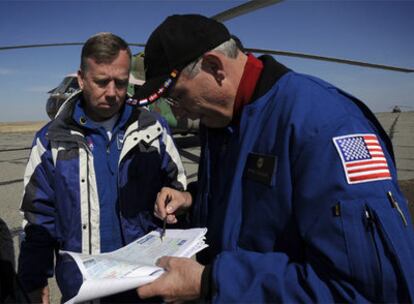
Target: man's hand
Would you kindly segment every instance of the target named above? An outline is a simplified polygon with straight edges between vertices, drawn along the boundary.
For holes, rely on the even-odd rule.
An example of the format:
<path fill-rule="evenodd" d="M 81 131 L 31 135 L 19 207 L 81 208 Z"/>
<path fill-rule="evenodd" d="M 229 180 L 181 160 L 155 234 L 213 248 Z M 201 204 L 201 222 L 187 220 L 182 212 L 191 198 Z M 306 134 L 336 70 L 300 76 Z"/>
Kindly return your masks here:
<path fill-rule="evenodd" d="M 159 296 L 163 298 L 165 302 L 169 302 L 186 301 L 198 299 L 200 296 L 201 280 L 201 276 L 204 269 L 204 266 L 189 258 L 163 257 L 157 261 L 157 266 L 164 268 L 166 272 L 153 282 L 149 284 L 137 288 L 138 295 L 143 299 L 155 296 Z"/>
<path fill-rule="evenodd" d="M 50 302 L 50 296 L 49 289 L 48 285 L 44 287 L 33 291 L 28 294 L 29 299 L 31 303 L 36 303 L 49 304 Z"/>
<path fill-rule="evenodd" d="M 167 187 L 163 187 L 159 193 L 158 193 L 154 208 L 154 215 L 162 220 L 167 217 L 167 224 L 174 224 L 178 222 L 176 216 L 185 213 L 190 207 L 192 203 L 192 198 L 190 192 L 183 192 Z"/>

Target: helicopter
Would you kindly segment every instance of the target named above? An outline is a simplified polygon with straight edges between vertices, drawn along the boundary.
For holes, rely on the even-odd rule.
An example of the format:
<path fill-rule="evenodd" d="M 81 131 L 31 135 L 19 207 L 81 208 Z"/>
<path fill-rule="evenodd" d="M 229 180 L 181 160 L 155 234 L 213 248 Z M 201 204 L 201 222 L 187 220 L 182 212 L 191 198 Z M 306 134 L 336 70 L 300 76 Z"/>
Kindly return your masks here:
<path fill-rule="evenodd" d="M 72 73 L 67 75 L 66 75 L 59 85 L 52 90 L 48 91 L 49 97 L 46 103 L 46 112 L 50 119 L 54 119 L 59 109 L 64 102 L 70 96 L 74 93 L 80 90 L 79 85 L 77 79 L 77 73 Z"/>
<path fill-rule="evenodd" d="M 401 105 L 395 105 L 389 108 L 393 109 L 391 111 L 391 113 L 401 113 L 403 108 L 410 109 L 414 108 L 413 107 Z"/>

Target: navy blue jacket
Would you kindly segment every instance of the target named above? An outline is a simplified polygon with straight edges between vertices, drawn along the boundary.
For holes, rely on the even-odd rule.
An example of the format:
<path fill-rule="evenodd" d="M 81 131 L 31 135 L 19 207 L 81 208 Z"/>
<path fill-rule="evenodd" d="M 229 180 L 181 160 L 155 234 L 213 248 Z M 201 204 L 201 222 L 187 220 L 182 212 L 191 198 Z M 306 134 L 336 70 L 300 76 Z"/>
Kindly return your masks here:
<path fill-rule="evenodd" d="M 202 148 L 198 186 L 193 213 L 194 225 L 208 227 L 207 242 L 210 246 L 200 256 L 202 263 L 211 264 L 212 301 L 218 303 L 241 302 L 316 302 L 321 303 L 344 302 L 414 302 L 414 234 L 406 202 L 398 187 L 396 170 L 389 139 L 371 112 L 359 101 L 324 81 L 288 70 L 269 57 L 263 56 L 264 69 L 256 89 L 253 101 L 243 108 L 239 126 L 232 126 L 222 129 L 207 129 L 202 132 Z M 376 169 L 370 169 L 376 166 L 376 158 L 381 165 Z"/>

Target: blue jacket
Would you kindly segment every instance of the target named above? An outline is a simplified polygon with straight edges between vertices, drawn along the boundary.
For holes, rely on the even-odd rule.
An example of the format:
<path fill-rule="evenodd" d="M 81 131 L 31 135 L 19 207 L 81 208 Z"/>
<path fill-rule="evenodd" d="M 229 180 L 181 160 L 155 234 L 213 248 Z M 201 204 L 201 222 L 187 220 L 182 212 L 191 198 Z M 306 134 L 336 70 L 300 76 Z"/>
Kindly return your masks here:
<path fill-rule="evenodd" d="M 370 111 L 359 101 L 331 85 L 316 78 L 289 71 L 269 57 L 264 56 L 264 69 L 254 94 L 256 98 L 243 109 L 239 125 L 221 129 L 208 129 L 203 132 L 198 188 L 193 213 L 195 226 L 208 226 L 207 243 L 211 246 L 199 257 L 203 263 L 211 263 L 212 301 L 218 303 L 241 302 L 315 302 L 322 303 L 345 302 L 414 302 L 414 234 L 406 202 L 397 185 L 397 176 L 390 143 L 383 130 Z M 355 170 L 355 164 L 368 161 L 372 155 L 384 153 L 380 169 L 372 176 L 373 164 Z M 376 139 L 378 144 L 366 153 L 366 146 Z"/>
<path fill-rule="evenodd" d="M 89 140 L 92 136 L 90 129 L 86 128 L 87 122 L 76 109 L 80 102 L 77 94 L 64 104 L 56 119 L 45 126 L 36 134 L 24 178 L 24 192 L 21 209 L 24 213 L 24 226 L 26 237 L 22 243 L 19 261 L 19 275 L 27 292 L 47 285 L 47 278 L 53 276 L 54 254 L 56 250 L 65 250 L 93 254 L 102 252 L 112 244 L 102 244 L 101 237 L 108 223 L 102 220 L 101 214 L 109 208 L 101 201 L 105 200 L 98 190 L 114 187 L 104 182 L 111 183 L 112 178 L 99 175 L 110 170 L 102 170 L 97 166 L 113 166 L 117 177 L 115 190 L 118 198 L 116 208 L 122 239 L 121 247 L 154 229 L 160 224 L 153 215 L 153 208 L 157 193 L 164 185 L 183 190 L 186 186 L 186 179 L 181 161 L 165 121 L 142 108 L 137 109 L 127 103 L 112 136 L 111 148 L 120 149 L 110 155 L 115 155 L 117 159 L 108 158 L 107 162 L 94 161 L 94 149 L 102 149 Z M 70 258 L 56 254 L 55 274 L 64 301 L 76 295 L 82 281 L 81 275 Z"/>

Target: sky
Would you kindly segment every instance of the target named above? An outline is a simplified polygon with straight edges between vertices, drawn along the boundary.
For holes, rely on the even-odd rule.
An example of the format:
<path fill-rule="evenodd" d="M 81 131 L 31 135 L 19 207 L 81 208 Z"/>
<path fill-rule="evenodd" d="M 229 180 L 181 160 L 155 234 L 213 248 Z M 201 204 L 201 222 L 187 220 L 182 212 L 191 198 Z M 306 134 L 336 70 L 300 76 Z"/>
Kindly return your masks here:
<path fill-rule="evenodd" d="M 246 47 L 298 52 L 398 66 L 414 69 L 414 1 L 292 1 L 288 0 L 224 22 L 231 32 L 239 37 Z M 229 8 L 242 4 L 247 1 L 224 0 L 148 1 L 139 0 L 97 1 L 14 1 L 0 0 L 0 47 L 15 45 L 82 42 L 97 32 L 108 31 L 115 33 L 131 43 L 145 43 L 154 28 L 171 14 L 196 13 L 211 16 Z M 48 120 L 45 107 L 48 96 L 47 92 L 57 86 L 66 74 L 76 72 L 79 66 L 81 46 L 76 46 L 8 50 L 0 51 L 0 122 Z M 391 111 L 393 105 L 401 105 L 403 110 L 414 110 L 414 73 L 407 74 L 318 61 L 276 56 L 277 60 L 295 71 L 320 77 L 361 99 L 375 112 Z M 143 48 L 132 47 L 133 54 L 139 52 Z"/>

